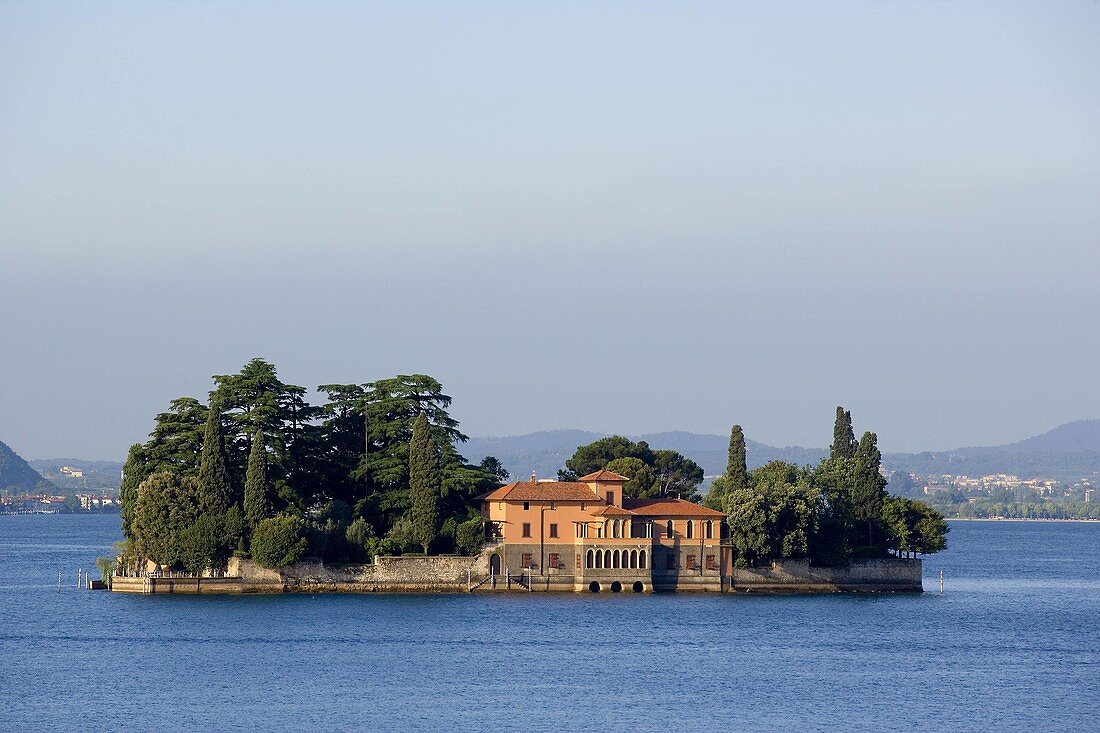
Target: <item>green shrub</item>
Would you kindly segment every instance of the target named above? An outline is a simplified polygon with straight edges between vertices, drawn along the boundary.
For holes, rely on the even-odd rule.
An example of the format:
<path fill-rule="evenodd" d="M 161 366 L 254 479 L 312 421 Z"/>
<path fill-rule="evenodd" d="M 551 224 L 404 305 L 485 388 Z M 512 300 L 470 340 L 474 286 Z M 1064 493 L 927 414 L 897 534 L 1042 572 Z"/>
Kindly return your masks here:
<path fill-rule="evenodd" d="M 307 542 L 304 536 L 305 524 L 299 517 L 284 514 L 262 520 L 254 530 L 251 546 L 251 553 L 254 560 L 263 567 L 271 569 L 285 567 L 293 564 L 302 557 L 307 548 Z"/>
<path fill-rule="evenodd" d="M 485 528 L 483 517 L 476 517 L 458 525 L 455 531 L 455 544 L 459 552 L 468 555 L 475 555 L 479 553 L 484 543 Z"/>

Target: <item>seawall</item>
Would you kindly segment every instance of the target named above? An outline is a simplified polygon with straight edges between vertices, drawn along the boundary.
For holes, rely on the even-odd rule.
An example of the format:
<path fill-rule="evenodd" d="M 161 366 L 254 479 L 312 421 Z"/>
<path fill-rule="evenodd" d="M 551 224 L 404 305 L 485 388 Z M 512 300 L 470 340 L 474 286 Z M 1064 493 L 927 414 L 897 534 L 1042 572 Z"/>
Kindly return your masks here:
<path fill-rule="evenodd" d="M 734 568 L 730 588 L 733 592 L 833 592 L 840 591 L 863 592 L 922 592 L 922 561 L 918 559 L 885 558 L 881 559 L 853 559 L 847 568 L 812 567 L 807 560 L 782 560 L 773 562 L 769 568 Z"/>
<path fill-rule="evenodd" d="M 922 592 L 922 562 L 918 559 L 893 559 L 853 560 L 848 568 L 812 568 L 806 560 L 782 560 L 761 568 L 734 568 L 731 575 L 710 577 L 683 575 L 671 582 L 666 578 L 642 577 L 635 569 L 630 577 L 617 578 L 617 571 L 609 571 L 594 583 L 590 577 L 576 578 L 572 575 L 489 577 L 489 552 L 473 557 L 451 556 L 379 556 L 370 564 L 330 566 L 308 561 L 277 570 L 264 569 L 251 560 L 232 557 L 225 577 L 199 578 L 115 577 L 111 589 L 116 592 L 157 594 L 334 593 L 451 593 L 517 591 L 586 591 L 643 592 L 664 591 L 788 593 L 853 592 Z"/>

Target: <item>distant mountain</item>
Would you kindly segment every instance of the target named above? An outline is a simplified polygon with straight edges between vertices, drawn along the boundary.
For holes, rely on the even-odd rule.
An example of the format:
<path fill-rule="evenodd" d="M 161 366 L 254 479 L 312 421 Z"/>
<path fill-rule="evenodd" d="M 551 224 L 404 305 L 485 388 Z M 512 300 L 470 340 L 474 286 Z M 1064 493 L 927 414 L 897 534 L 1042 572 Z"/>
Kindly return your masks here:
<path fill-rule="evenodd" d="M 1070 422 L 1059 426 L 1043 434 L 1001 447 L 1025 452 L 1033 452 L 1095 453 L 1100 451 L 1100 419 L 1090 419 Z"/>
<path fill-rule="evenodd" d="M 910 454 L 888 454 L 884 456 L 884 465 L 893 470 L 901 469 L 920 474 L 984 475 L 1003 472 L 1018 475 L 1023 478 L 1046 477 L 1060 479 L 1073 479 L 1100 472 L 1100 420 L 1092 419 L 1066 423 L 1040 435 L 1006 445 L 981 447 L 968 447 L 947 451 Z"/>
<path fill-rule="evenodd" d="M 1008 445 L 964 448 L 942 452 L 890 453 L 883 456 L 884 467 L 889 470 L 905 470 L 919 474 L 984 475 L 994 473 L 1011 473 L 1025 478 L 1044 477 L 1072 479 L 1100 472 L 1100 420 L 1081 420 L 1057 427 L 1046 433 Z M 553 477 L 578 447 L 607 435 L 583 430 L 559 430 L 508 437 L 473 438 L 459 450 L 475 463 L 488 454 L 497 457 L 509 471 L 513 480 L 529 477 L 533 471 L 540 477 Z M 709 476 L 724 472 L 727 459 L 728 436 L 673 431 L 630 436 L 632 440 L 645 440 L 652 448 L 676 450 L 698 463 Z M 774 460 L 784 460 L 798 465 L 817 464 L 828 450 L 795 446 L 777 447 L 747 439 L 747 459 L 750 469 Z"/>
<path fill-rule="evenodd" d="M 117 489 L 121 481 L 122 463 L 115 461 L 91 460 L 75 458 L 52 458 L 50 459 L 29 459 L 28 464 L 59 487 L 66 489 Z M 73 475 L 71 469 L 76 469 L 81 475 Z"/>
<path fill-rule="evenodd" d="M 538 432 L 519 436 L 488 438 L 472 438 L 458 449 L 471 461 L 477 462 L 487 455 L 492 455 L 499 459 L 509 471 L 513 480 L 526 479 L 533 471 L 540 477 L 553 477 L 578 447 L 608 435 L 580 430 L 562 430 Z M 728 436 L 689 433 L 681 431 L 628 436 L 633 440 L 644 440 L 654 449 L 673 449 L 692 459 L 702 467 L 707 475 L 717 475 L 723 473 L 727 464 Z M 826 450 L 795 447 L 778 448 L 747 439 L 746 444 L 747 461 L 751 469 L 773 460 L 786 460 L 799 464 L 816 463 L 826 454 Z"/>
<path fill-rule="evenodd" d="M 6 444 L 0 441 L 0 493 L 16 494 L 21 493 L 31 493 L 41 491 L 49 491 L 55 488 L 49 481 L 44 478 Z"/>

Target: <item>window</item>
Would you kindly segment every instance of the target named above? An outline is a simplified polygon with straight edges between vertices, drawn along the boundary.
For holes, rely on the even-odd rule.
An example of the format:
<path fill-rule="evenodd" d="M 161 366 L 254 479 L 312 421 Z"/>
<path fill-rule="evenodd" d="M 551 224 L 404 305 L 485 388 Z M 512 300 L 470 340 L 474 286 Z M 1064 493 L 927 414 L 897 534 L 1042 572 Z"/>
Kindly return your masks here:
<path fill-rule="evenodd" d="M 590 569 L 595 567 L 595 560 L 593 550 L 589 549 L 586 554 L 585 567 Z M 579 561 L 579 555 L 578 558 Z"/>
<path fill-rule="evenodd" d="M 708 520 L 705 525 L 705 539 L 713 539 L 713 525 L 712 521 Z"/>
<path fill-rule="evenodd" d="M 666 527 L 666 537 L 671 539 L 674 535 L 674 525 L 672 520 L 668 520 Z"/>
<path fill-rule="evenodd" d="M 505 506 L 505 504 L 502 500 L 501 502 L 498 502 L 498 509 L 500 510 L 504 510 Z"/>
<path fill-rule="evenodd" d="M 582 511 L 586 511 L 587 509 L 587 504 L 586 502 L 582 502 L 581 505 L 581 509 Z"/>
<path fill-rule="evenodd" d="M 551 523 L 549 526 L 549 538 L 558 538 L 558 525 L 555 523 Z"/>
<path fill-rule="evenodd" d="M 692 520 L 688 520 L 686 524 L 686 537 L 689 539 L 693 538 L 694 534 L 694 523 Z"/>
<path fill-rule="evenodd" d="M 550 553 L 548 557 L 548 564 L 550 568 L 555 569 L 561 569 L 560 556 L 558 553 Z"/>
<path fill-rule="evenodd" d="M 521 567 L 527 569 L 534 567 L 533 561 L 531 553 L 523 553 L 521 557 Z"/>
<path fill-rule="evenodd" d="M 644 549 L 639 552 L 639 568 L 644 569 L 647 567 L 646 560 L 646 552 Z"/>
<path fill-rule="evenodd" d="M 523 505 L 523 510 L 526 511 L 530 509 L 530 502 L 524 502 Z"/>
<path fill-rule="evenodd" d="M 531 523 L 523 523 L 522 528 L 522 536 L 525 538 L 531 538 Z"/>
<path fill-rule="evenodd" d="M 611 567 L 614 569 L 620 568 L 620 554 L 619 550 L 614 550 L 612 557 L 612 563 Z"/>
<path fill-rule="evenodd" d="M 716 560 L 716 556 L 713 554 L 706 554 L 706 566 L 707 570 L 717 570 L 718 568 Z"/>
<path fill-rule="evenodd" d="M 556 510 L 556 502 L 552 501 L 550 503 L 550 510 Z"/>
<path fill-rule="evenodd" d="M 686 566 L 689 571 L 697 569 L 696 560 L 696 555 L 690 553 L 687 557 L 687 561 Z"/>
<path fill-rule="evenodd" d="M 612 505 L 614 504 L 614 492 L 609 490 L 606 494 L 606 500 L 607 504 Z"/>
<path fill-rule="evenodd" d="M 670 552 L 666 554 L 666 570 L 675 570 L 677 566 L 676 565 L 676 556 L 674 552 Z"/>

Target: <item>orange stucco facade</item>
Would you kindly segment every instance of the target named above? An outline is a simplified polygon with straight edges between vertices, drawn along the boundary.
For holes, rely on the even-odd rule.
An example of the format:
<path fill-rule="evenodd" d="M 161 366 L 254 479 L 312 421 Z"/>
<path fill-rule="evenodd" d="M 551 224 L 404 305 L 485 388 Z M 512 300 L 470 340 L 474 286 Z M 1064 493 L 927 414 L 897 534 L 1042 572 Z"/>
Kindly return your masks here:
<path fill-rule="evenodd" d="M 509 484 L 480 497 L 488 528 L 491 571 L 506 579 L 518 573 L 521 580 L 554 589 L 647 591 L 680 589 L 721 590 L 723 561 L 721 545 L 722 514 L 685 500 L 668 498 L 641 500 L 623 497 L 625 477 L 603 470 L 570 482 L 534 480 Z"/>

